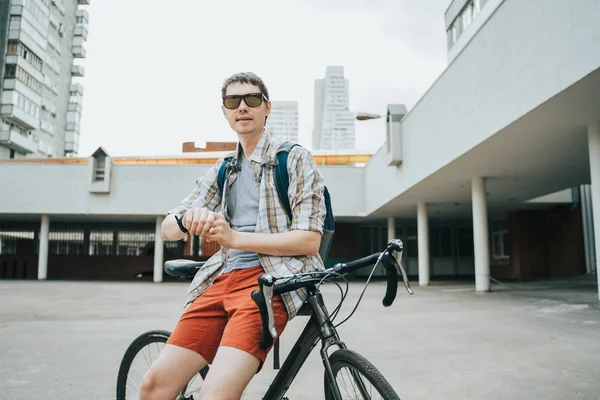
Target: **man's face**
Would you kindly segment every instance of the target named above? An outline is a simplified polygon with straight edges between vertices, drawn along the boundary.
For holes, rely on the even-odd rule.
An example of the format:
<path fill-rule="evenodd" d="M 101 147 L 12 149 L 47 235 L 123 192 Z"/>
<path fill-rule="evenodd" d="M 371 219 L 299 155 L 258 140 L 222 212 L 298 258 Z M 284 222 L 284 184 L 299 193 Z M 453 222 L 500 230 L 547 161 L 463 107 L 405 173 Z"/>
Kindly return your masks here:
<path fill-rule="evenodd" d="M 249 107 L 244 100 L 241 100 L 238 107 L 234 109 L 229 109 L 222 105 L 222 110 L 232 129 L 237 133 L 242 135 L 261 132 L 264 126 L 266 116 L 268 116 L 271 108 L 271 103 L 266 101 L 263 97 L 261 104 L 256 107 Z M 261 94 L 260 89 L 255 85 L 243 83 L 231 83 L 226 90 L 226 96 L 253 94 Z"/>

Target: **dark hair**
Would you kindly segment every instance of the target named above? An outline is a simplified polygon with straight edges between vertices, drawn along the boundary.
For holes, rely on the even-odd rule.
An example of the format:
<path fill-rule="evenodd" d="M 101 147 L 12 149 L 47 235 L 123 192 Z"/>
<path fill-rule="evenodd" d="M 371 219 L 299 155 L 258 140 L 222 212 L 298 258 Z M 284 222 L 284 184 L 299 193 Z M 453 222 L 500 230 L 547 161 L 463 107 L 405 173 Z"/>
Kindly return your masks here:
<path fill-rule="evenodd" d="M 221 92 L 222 97 L 225 97 L 228 86 L 234 83 L 240 83 L 251 84 L 257 86 L 265 97 L 269 100 L 269 95 L 266 86 L 261 78 L 255 74 L 251 72 L 241 72 L 233 75 L 225 80 L 222 87 Z"/>

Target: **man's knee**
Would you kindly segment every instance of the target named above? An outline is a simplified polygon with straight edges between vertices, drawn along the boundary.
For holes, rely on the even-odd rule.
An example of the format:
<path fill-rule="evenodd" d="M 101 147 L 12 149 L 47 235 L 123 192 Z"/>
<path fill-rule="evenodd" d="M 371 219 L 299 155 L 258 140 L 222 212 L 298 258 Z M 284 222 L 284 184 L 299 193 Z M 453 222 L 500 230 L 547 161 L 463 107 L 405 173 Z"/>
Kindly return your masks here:
<path fill-rule="evenodd" d="M 160 389 L 159 375 L 152 367 L 144 374 L 141 385 L 140 390 L 140 400 L 153 400 L 158 398 L 157 395 L 159 393 Z"/>

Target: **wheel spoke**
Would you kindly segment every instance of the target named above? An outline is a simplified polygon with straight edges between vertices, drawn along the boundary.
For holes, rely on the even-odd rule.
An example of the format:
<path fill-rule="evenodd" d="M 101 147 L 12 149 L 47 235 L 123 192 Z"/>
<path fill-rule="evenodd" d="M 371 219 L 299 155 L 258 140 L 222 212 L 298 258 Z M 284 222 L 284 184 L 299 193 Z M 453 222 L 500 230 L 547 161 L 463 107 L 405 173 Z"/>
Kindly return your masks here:
<path fill-rule="evenodd" d="M 128 380 L 132 380 L 131 381 L 134 385 L 136 387 L 137 391 L 136 393 L 138 393 L 139 395 L 140 389 L 139 387 L 131 377 L 128 377 Z M 128 386 L 127 386 L 128 388 L 130 387 Z"/>
<path fill-rule="evenodd" d="M 147 346 L 148 350 L 149 357 L 151 362 L 149 365 L 150 367 L 153 363 L 152 354 L 151 347 L 149 346 Z"/>
<path fill-rule="evenodd" d="M 334 352 L 330 359 L 333 374 L 335 379 L 334 383 L 339 391 L 342 400 L 355 400 L 359 399 L 364 400 L 399 399 L 397 395 L 386 380 L 376 368 L 360 355 L 348 350 L 339 350 L 339 352 Z M 332 391 L 326 386 L 327 399 L 332 398 Z"/>

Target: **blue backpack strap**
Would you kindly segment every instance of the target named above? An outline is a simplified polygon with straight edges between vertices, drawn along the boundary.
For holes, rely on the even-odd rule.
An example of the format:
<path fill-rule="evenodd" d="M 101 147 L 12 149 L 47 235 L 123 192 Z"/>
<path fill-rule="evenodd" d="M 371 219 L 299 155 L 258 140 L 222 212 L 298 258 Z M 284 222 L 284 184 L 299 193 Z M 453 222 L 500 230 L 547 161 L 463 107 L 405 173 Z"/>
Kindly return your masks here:
<path fill-rule="evenodd" d="M 219 169 L 217 179 L 218 186 L 221 196 L 223 192 L 224 182 L 225 182 L 227 165 L 232 161 L 233 157 L 234 156 L 229 156 L 224 159 L 224 160 Z"/>
<path fill-rule="evenodd" d="M 292 213 L 290 205 L 288 193 L 289 185 L 289 176 L 287 167 L 287 163 L 289 152 L 295 147 L 301 145 L 288 142 L 284 142 L 278 149 L 276 154 L 277 160 L 277 164 L 275 172 L 275 181 L 277 193 L 284 210 L 286 213 L 290 221 L 292 220 Z"/>

